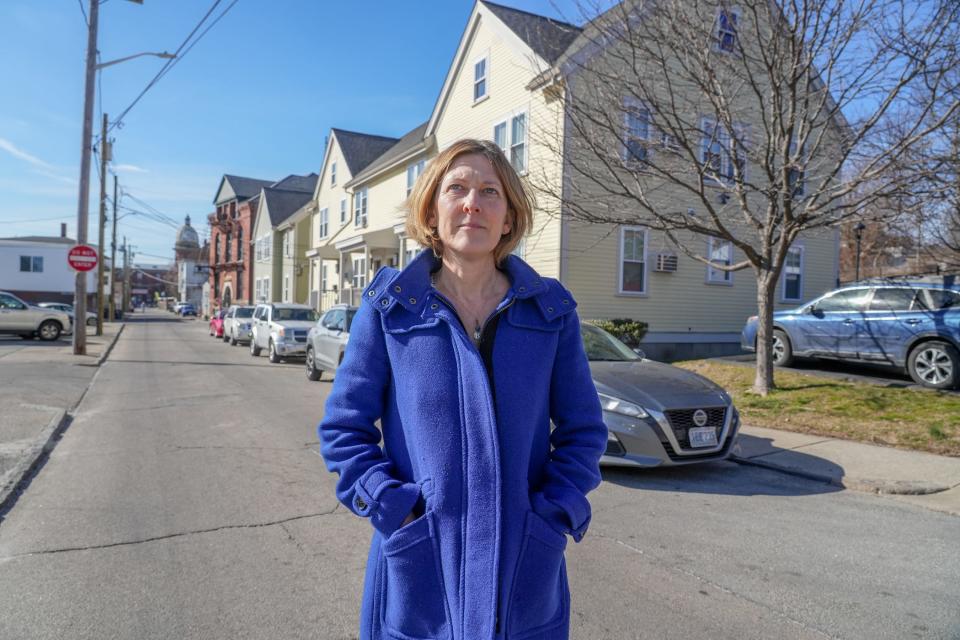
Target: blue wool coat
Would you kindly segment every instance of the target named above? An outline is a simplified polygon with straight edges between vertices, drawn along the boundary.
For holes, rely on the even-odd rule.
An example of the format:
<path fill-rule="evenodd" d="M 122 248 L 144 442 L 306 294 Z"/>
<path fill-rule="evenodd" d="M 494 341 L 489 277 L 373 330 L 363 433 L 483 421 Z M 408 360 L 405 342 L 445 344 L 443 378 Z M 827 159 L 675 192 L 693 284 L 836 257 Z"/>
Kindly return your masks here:
<path fill-rule="evenodd" d="M 428 249 L 402 271 L 382 268 L 367 289 L 352 325 L 349 345 L 329 396 L 319 431 L 322 453 L 329 469 L 338 473 L 337 497 L 357 515 L 369 518 L 373 528 L 361 609 L 361 640 L 405 640 L 560 639 L 568 637 L 570 602 L 564 558 L 567 533 L 579 542 L 587 530 L 592 511 L 585 495 L 601 482 L 598 463 L 606 445 L 606 429 L 582 344 L 575 302 L 566 289 L 553 279 L 543 278 L 516 256 L 509 256 L 502 267 L 512 284 L 499 306 L 492 358 L 492 389 L 483 360 L 447 301 L 430 284 L 430 273 L 440 264 Z M 400 529 L 400 524 L 414 508 L 418 518 Z"/>

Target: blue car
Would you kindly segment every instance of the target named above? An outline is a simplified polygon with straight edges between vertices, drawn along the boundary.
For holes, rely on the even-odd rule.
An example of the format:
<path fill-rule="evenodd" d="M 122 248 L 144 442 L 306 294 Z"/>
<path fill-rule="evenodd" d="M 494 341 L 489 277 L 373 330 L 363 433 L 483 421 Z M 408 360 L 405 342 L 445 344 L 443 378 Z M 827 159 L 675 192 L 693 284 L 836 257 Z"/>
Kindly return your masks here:
<path fill-rule="evenodd" d="M 181 317 L 192 316 L 197 317 L 197 311 L 195 307 L 191 303 L 187 303 L 180 306 L 179 313 Z"/>
<path fill-rule="evenodd" d="M 960 386 L 960 288 L 926 283 L 891 283 L 887 284 L 862 284 L 840 288 L 795 309 L 774 313 L 773 356 L 775 365 L 788 367 L 796 356 L 850 360 L 888 365 L 904 370 L 918 384 L 937 389 L 951 389 Z M 747 351 L 756 351 L 757 316 L 748 319 L 741 336 L 741 346 Z"/>

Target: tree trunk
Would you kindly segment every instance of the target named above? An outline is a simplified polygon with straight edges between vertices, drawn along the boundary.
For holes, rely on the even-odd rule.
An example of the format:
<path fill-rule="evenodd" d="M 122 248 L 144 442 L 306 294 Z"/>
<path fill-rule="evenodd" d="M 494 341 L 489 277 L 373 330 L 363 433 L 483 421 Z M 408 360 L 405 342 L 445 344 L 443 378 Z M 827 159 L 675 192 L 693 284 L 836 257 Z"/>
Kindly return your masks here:
<path fill-rule="evenodd" d="M 775 388 L 772 344 L 773 328 L 774 296 L 777 278 L 771 272 L 762 271 L 758 274 L 757 283 L 757 294 L 758 324 L 756 350 L 756 375 L 753 389 L 755 393 L 764 396 L 768 395 L 769 391 Z"/>

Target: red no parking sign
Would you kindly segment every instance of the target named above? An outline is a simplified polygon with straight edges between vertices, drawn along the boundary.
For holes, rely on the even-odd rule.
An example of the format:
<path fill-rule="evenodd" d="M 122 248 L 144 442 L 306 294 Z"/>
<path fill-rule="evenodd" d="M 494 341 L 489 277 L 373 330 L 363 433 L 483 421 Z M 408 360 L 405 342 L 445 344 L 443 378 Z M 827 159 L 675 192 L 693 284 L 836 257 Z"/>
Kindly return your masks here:
<path fill-rule="evenodd" d="M 85 272 L 91 271 L 97 266 L 98 258 L 97 251 L 92 247 L 88 245 L 76 245 L 69 250 L 67 258 L 69 266 L 76 271 Z"/>

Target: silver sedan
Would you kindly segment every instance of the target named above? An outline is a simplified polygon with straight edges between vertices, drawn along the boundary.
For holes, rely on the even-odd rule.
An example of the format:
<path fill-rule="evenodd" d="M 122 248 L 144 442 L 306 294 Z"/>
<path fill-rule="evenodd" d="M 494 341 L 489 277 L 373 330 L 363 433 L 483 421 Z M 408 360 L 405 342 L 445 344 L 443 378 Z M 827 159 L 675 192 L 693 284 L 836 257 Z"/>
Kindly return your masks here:
<path fill-rule="evenodd" d="M 315 381 L 320 380 L 324 371 L 334 375 L 342 360 L 349 339 L 350 327 L 358 308 L 344 304 L 339 304 L 333 306 L 320 317 L 315 326 L 310 329 L 307 338 L 306 359 L 306 374 L 308 379 Z"/>
<path fill-rule="evenodd" d="M 679 465 L 725 459 L 729 455 L 740 425 L 739 416 L 730 397 L 721 387 L 699 375 L 670 365 L 649 360 L 632 350 L 612 335 L 584 321 L 581 325 L 584 346 L 603 410 L 603 417 L 608 429 L 608 444 L 600 464 L 615 466 L 651 467 Z"/>

